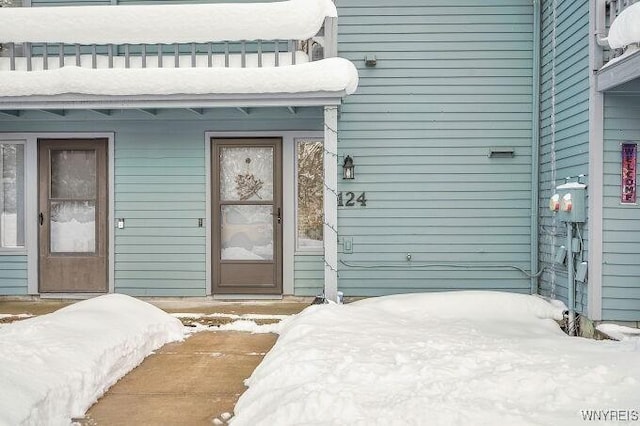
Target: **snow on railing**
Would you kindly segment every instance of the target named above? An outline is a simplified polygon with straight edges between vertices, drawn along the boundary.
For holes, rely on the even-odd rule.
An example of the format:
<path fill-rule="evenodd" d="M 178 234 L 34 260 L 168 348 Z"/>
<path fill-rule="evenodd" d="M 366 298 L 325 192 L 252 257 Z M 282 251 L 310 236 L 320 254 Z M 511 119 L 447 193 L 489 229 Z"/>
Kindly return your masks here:
<path fill-rule="evenodd" d="M 0 70 L 20 71 L 46 70 L 72 66 L 92 68 L 148 68 L 213 67 L 258 67 L 294 65 L 324 58 L 323 45 L 316 38 L 307 40 L 287 40 L 196 43 L 99 45 L 93 44 L 87 45 L 59 43 L 3 43 L 3 55 L 9 63 L 4 65 L 0 62 Z"/>
<path fill-rule="evenodd" d="M 608 24 L 610 25 L 615 19 L 618 15 L 628 7 L 637 2 L 639 0 L 606 0 L 607 7 L 608 11 Z"/>
<path fill-rule="evenodd" d="M 622 56 L 627 46 L 618 39 L 625 38 L 623 34 L 617 34 L 621 33 L 629 32 L 629 23 L 623 26 L 619 20 L 615 26 L 614 23 L 617 18 L 627 10 L 626 15 L 632 11 L 628 9 L 636 4 L 640 2 L 640 0 L 598 0 L 596 12 L 596 37 L 597 43 L 603 48 L 603 62 L 606 63 L 617 57 Z M 632 26 L 636 24 L 631 23 Z"/>
<path fill-rule="evenodd" d="M 261 67 L 291 65 L 336 56 L 336 8 L 331 0 L 288 0 L 268 3 L 174 5 L 147 5 L 38 8 L 1 8 L 0 20 L 0 70 L 23 71 L 46 70 L 70 66 L 94 68 L 128 68 L 219 67 Z"/>

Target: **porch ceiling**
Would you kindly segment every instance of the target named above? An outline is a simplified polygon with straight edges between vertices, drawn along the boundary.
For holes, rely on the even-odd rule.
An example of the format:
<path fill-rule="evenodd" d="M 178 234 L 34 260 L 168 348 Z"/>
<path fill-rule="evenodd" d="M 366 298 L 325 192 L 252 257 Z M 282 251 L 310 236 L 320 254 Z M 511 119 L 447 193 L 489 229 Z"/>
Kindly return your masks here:
<path fill-rule="evenodd" d="M 196 119 L 208 119 L 212 117 L 216 110 L 235 110 L 239 117 L 252 117 L 261 110 L 274 108 L 284 111 L 292 117 L 300 115 L 305 116 L 304 112 L 307 108 L 322 107 L 333 104 L 311 105 L 253 105 L 249 107 L 245 106 L 185 107 L 172 107 L 147 108 L 120 107 L 108 108 L 103 107 L 97 108 L 80 107 L 68 108 L 34 108 L 0 109 L 0 122 L 8 120 L 19 120 L 41 119 L 47 116 L 51 119 L 90 119 L 93 115 L 94 119 L 106 118 L 120 119 L 124 118 L 131 119 L 139 119 L 143 118 L 162 119 L 168 117 L 176 117 Z"/>
<path fill-rule="evenodd" d="M 341 104 L 342 98 L 347 95 L 345 91 L 337 92 L 317 92 L 300 94 L 262 95 L 228 95 L 211 97 L 206 95 L 135 96 L 96 96 L 74 95 L 44 96 L 16 97 L 0 97 L 0 116 L 16 118 L 24 116 L 26 111 L 40 111 L 61 117 L 65 117 L 68 111 L 79 110 L 89 110 L 99 115 L 110 116 L 113 110 L 137 110 L 152 116 L 157 115 L 158 110 L 174 109 L 191 111 L 194 115 L 201 116 L 208 110 L 216 108 L 234 108 L 244 115 L 249 115 L 252 108 L 277 107 L 285 108 L 292 114 L 296 114 L 296 108 L 314 106 L 336 106 Z"/>

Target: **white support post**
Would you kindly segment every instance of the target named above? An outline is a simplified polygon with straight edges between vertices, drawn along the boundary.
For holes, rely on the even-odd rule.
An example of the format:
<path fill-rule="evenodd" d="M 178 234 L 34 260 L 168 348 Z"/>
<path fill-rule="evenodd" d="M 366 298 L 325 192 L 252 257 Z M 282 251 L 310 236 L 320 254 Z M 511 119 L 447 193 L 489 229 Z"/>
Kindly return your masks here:
<path fill-rule="evenodd" d="M 337 261 L 337 171 L 337 106 L 325 106 L 324 111 L 324 228 L 324 293 L 327 300 L 338 302 Z"/>

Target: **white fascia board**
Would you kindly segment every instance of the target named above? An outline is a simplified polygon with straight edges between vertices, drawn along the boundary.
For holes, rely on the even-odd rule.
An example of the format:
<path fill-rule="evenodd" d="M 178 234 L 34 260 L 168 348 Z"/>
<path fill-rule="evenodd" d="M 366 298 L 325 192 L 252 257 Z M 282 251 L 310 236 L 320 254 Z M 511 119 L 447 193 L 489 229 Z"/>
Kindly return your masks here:
<path fill-rule="evenodd" d="M 614 63 L 607 65 L 596 73 L 596 87 L 599 92 L 605 92 L 625 83 L 635 79 L 640 78 L 640 53 L 636 52 L 635 53 Z"/>
<path fill-rule="evenodd" d="M 213 108 L 236 107 L 271 107 L 340 105 L 343 97 L 347 95 L 345 91 L 331 93 L 327 92 L 319 92 L 299 94 L 237 95 L 225 95 L 212 97 L 208 95 L 193 95 L 189 96 L 179 95 L 157 96 L 98 96 L 76 95 L 13 97 L 0 97 L 0 108 L 4 110 L 35 110 L 58 109 L 129 109 L 152 108 Z"/>

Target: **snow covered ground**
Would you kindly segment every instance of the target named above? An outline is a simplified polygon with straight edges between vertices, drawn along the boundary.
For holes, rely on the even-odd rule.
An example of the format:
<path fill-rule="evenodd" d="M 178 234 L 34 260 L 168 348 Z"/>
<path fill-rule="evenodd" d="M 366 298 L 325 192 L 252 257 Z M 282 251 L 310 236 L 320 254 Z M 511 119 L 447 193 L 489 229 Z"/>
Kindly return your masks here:
<path fill-rule="evenodd" d="M 184 329 L 180 321 L 149 304 L 128 296 L 117 294 L 111 294 L 76 303 L 50 314 L 11 323 L 0 327 L 0 425 L 69 425 L 72 417 L 82 417 L 86 410 L 114 383 L 137 365 L 154 350 L 169 342 L 184 339 Z"/>
<path fill-rule="evenodd" d="M 282 324 L 279 340 L 247 382 L 248 388 L 236 406 L 233 425 L 471 425 L 583 425 L 589 416 L 603 420 L 612 418 L 632 421 L 640 415 L 640 339 L 630 339 L 621 342 L 588 340 L 565 335 L 554 320 L 561 319 L 563 308 L 532 296 L 490 292 L 458 292 L 429 294 L 409 294 L 366 300 L 347 305 L 319 305 L 310 307 Z"/>
<path fill-rule="evenodd" d="M 185 333 L 212 329 L 205 326 L 183 327 L 177 318 L 206 319 L 219 318 L 230 321 L 216 329 L 281 333 L 278 342 L 247 381 L 249 388 L 236 405 L 233 425 L 534 425 L 584 425 L 586 419 L 640 421 L 640 335 L 637 330 L 605 325 L 603 331 L 623 337 L 620 342 L 567 337 L 554 321 L 562 318 L 564 307 L 532 296 L 491 292 L 457 292 L 399 295 L 365 300 L 346 305 L 314 305 L 295 316 L 278 315 L 165 313 L 146 303 L 124 295 L 113 294 L 80 302 L 50 314 L 0 326 L 0 425 L 32 424 L 67 425 L 72 417 L 81 417 L 91 404 L 109 387 L 162 344 L 184 338 Z M 257 324 L 265 319 L 282 323 Z"/>

